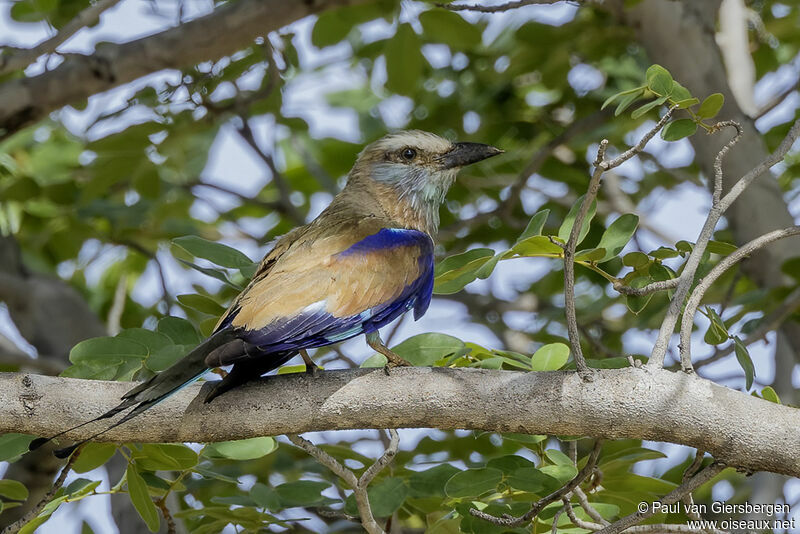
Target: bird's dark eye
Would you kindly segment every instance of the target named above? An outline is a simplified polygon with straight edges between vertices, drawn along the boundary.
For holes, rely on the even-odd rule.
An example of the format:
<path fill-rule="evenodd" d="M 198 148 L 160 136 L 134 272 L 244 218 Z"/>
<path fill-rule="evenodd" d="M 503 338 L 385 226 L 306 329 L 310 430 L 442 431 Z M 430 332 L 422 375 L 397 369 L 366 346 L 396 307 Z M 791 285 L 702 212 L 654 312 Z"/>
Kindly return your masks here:
<path fill-rule="evenodd" d="M 409 161 L 413 160 L 417 155 L 417 151 L 412 148 L 404 148 L 401 154 L 404 159 L 408 161 Z"/>

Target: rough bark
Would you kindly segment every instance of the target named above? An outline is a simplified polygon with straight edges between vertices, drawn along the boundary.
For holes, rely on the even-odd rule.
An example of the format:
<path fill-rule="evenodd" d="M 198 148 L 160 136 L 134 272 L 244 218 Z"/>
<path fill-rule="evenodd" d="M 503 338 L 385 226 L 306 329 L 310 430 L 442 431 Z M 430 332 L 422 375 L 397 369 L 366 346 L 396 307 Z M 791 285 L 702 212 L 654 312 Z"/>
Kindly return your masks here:
<path fill-rule="evenodd" d="M 240 0 L 222 5 L 211 13 L 160 33 L 122 44 L 102 43 L 92 55 L 71 54 L 55 69 L 33 77 L 12 80 L 0 85 L 0 139 L 43 118 L 48 113 L 69 104 L 81 102 L 91 96 L 161 70 L 183 68 L 206 60 L 215 60 L 247 47 L 256 37 L 265 35 L 303 17 L 337 6 L 355 4 L 362 0 L 329 0 L 307 1 L 263 0 Z"/>
<path fill-rule="evenodd" d="M 324 372 L 315 377 L 303 374 L 273 376 L 245 385 L 205 405 L 199 392 L 211 385 L 192 384 L 133 421 L 110 431 L 101 439 L 124 442 L 206 442 L 311 431 L 369 428 L 428 427 L 559 435 L 584 435 L 614 439 L 637 438 L 678 443 L 708 451 L 719 460 L 747 470 L 764 470 L 800 477 L 800 409 L 775 404 L 715 384 L 691 374 L 634 368 L 597 371 L 593 382 L 583 382 L 575 372 L 523 372 L 438 368 L 395 368 L 388 377 L 382 368 Z M 96 416 L 114 405 L 131 384 L 6 373 L 0 375 L 0 432 L 14 431 L 48 436 Z M 69 432 L 68 438 L 84 438 L 108 424 L 104 422 Z"/>

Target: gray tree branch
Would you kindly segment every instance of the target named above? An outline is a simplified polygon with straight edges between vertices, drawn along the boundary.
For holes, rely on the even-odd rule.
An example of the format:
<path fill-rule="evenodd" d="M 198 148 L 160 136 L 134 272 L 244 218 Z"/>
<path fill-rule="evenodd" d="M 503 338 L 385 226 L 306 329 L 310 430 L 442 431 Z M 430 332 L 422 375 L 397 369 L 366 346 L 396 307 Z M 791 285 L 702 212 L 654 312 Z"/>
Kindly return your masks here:
<path fill-rule="evenodd" d="M 579 435 L 613 439 L 636 438 L 677 443 L 705 450 L 730 466 L 800 476 L 800 440 L 796 439 L 800 422 L 800 410 L 775 404 L 720 386 L 694 375 L 647 368 L 595 370 L 593 382 L 584 382 L 575 372 L 522 372 L 437 368 L 396 368 L 387 376 L 381 368 L 322 372 L 316 378 L 302 374 L 271 376 L 229 392 L 207 405 L 198 391 L 211 385 L 193 384 L 141 415 L 134 424 L 121 425 L 104 435 L 104 439 L 120 442 L 203 442 L 338 429 L 428 427 L 560 435 Z M 130 384 L 2 372 L 0 376 L 0 431 L 50 435 L 102 414 L 130 388 Z M 96 423 L 66 434 L 71 439 L 84 438 L 107 423 Z"/>
<path fill-rule="evenodd" d="M 281 0 L 241 0 L 222 5 L 209 14 L 156 34 L 122 44 L 103 43 L 92 55 L 71 54 L 57 68 L 34 77 L 11 80 L 0 85 L 0 139 L 5 137 L 43 118 L 50 112 L 69 104 L 82 101 L 91 96 L 160 70 L 187 67 L 206 60 L 214 60 L 246 47 L 257 37 L 278 29 L 305 16 L 338 6 L 361 3 L 365 0 L 322 0 L 314 2 L 289 2 Z"/>

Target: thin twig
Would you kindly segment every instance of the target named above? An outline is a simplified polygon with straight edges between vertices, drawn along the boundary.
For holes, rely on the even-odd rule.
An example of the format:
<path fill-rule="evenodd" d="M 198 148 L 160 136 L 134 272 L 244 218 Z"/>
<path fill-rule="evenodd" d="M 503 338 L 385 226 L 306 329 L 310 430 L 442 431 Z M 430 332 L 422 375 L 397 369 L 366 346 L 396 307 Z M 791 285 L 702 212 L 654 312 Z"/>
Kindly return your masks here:
<path fill-rule="evenodd" d="M 161 512 L 165 520 L 167 527 L 167 534 L 177 534 L 177 529 L 176 524 L 172 515 L 166 504 L 165 498 L 161 498 L 154 501 L 154 503 Z"/>
<path fill-rule="evenodd" d="M 683 498 L 686 494 L 690 493 L 719 474 L 727 466 L 720 462 L 714 462 L 694 476 L 680 485 L 671 492 L 658 501 L 663 505 L 668 505 L 677 502 Z M 598 531 L 597 534 L 616 534 L 620 532 L 625 531 L 656 513 L 660 509 L 651 505 L 644 511 L 638 511 L 622 518 Z"/>
<path fill-rule="evenodd" d="M 691 354 L 691 337 L 696 310 L 709 287 L 723 274 L 738 262 L 757 250 L 775 241 L 800 234 L 800 226 L 794 226 L 783 229 L 773 231 L 755 238 L 721 260 L 696 286 L 688 299 L 682 319 L 680 337 L 680 353 L 681 363 L 684 371 L 692 371 Z"/>
<path fill-rule="evenodd" d="M 789 131 L 775 151 L 766 158 L 759 164 L 737 181 L 720 201 L 720 208 L 724 212 L 753 181 L 783 159 L 800 135 L 800 119 L 797 119 L 792 126 Z"/>
<path fill-rule="evenodd" d="M 640 153 L 651 139 L 661 130 L 671 117 L 677 106 L 672 106 L 662 117 L 636 144 L 615 158 L 609 160 L 605 158 L 609 142 L 605 139 L 600 142 L 594 163 L 595 167 L 589 182 L 588 188 L 574 221 L 564 251 L 564 279 L 565 311 L 569 340 L 578 373 L 585 380 L 591 379 L 591 371 L 585 362 L 580 343 L 580 338 L 577 325 L 574 288 L 575 282 L 574 269 L 575 253 L 580 232 L 589 209 L 599 190 L 603 173 L 616 167 Z"/>
<path fill-rule="evenodd" d="M 242 125 L 236 129 L 240 136 L 252 149 L 266 165 L 270 171 L 273 183 L 277 189 L 286 213 L 295 223 L 302 224 L 305 222 L 303 217 L 296 208 L 291 200 L 291 192 L 285 178 L 277 168 L 271 155 L 261 149 L 256 140 L 248 120 L 246 116 L 242 115 L 240 117 Z"/>
<path fill-rule="evenodd" d="M 722 183 L 722 171 L 721 164 L 722 158 L 741 138 L 742 130 L 739 125 L 731 121 L 725 121 L 720 125 L 733 126 L 736 130 L 736 134 L 717 154 L 714 165 L 715 173 L 713 201 L 705 222 L 694 246 L 685 263 L 676 288 L 663 320 L 649 360 L 647 366 L 653 368 L 662 367 L 668 350 L 671 336 L 680 317 L 684 302 L 693 283 L 695 275 L 718 221 L 727 208 L 725 202 L 735 188 L 743 182 L 744 178 L 739 181 L 724 198 L 720 199 Z M 719 131 L 719 127 L 715 126 L 710 132 Z"/>
<path fill-rule="evenodd" d="M 1 534 L 15 534 L 24 526 L 36 517 L 53 498 L 58 491 L 63 485 L 70 470 L 80 454 L 81 450 L 79 447 L 69 458 L 59 475 L 55 481 L 52 487 L 37 504 L 27 512 L 19 519 L 2 530 Z"/>
<path fill-rule="evenodd" d="M 343 480 L 353 490 L 362 525 L 369 534 L 386 534 L 376 521 L 372 513 L 368 497 L 367 488 L 376 475 L 390 463 L 399 449 L 399 437 L 396 430 L 390 429 L 390 443 L 382 455 L 372 465 L 367 468 L 360 478 L 356 477 L 353 471 L 347 468 L 332 456 L 309 441 L 297 435 L 287 435 L 289 441 L 301 448 L 323 465 L 327 467 Z"/>
<path fill-rule="evenodd" d="M 505 513 L 502 517 L 494 516 L 473 508 L 470 509 L 470 514 L 500 526 L 517 527 L 525 524 L 531 521 L 548 505 L 561 499 L 579 485 L 593 472 L 602 447 L 603 439 L 597 439 L 585 465 L 572 480 L 562 487 L 533 504 L 531 508 L 527 513 L 520 517 L 515 517 Z"/>
<path fill-rule="evenodd" d="M 655 292 L 675 289 L 679 282 L 679 278 L 674 278 L 669 280 L 653 282 L 641 288 L 634 288 L 623 284 L 621 280 L 613 282 L 613 288 L 621 294 L 632 296 L 644 296 Z"/>
<path fill-rule="evenodd" d="M 578 0 L 516 0 L 507 3 L 493 6 L 471 5 L 460 5 L 437 3 L 437 7 L 443 8 L 452 11 L 471 11 L 483 13 L 494 13 L 507 11 L 531 5 L 548 5 L 563 2 L 574 4 L 579 4 Z"/>
<path fill-rule="evenodd" d="M 58 33 L 35 46 L 28 49 L 16 49 L 15 53 L 4 56 L 0 55 L 0 75 L 26 67 L 35 61 L 40 56 L 53 53 L 59 46 L 83 28 L 96 23 L 104 12 L 117 4 L 121 0 L 99 0 L 80 12 L 61 29 Z"/>
<path fill-rule="evenodd" d="M 758 120 L 779 105 L 784 102 L 786 98 L 800 88 L 800 79 L 798 81 L 792 84 L 777 95 L 768 103 L 757 112 L 753 119 L 754 120 Z"/>
<path fill-rule="evenodd" d="M 121 319 L 124 312 L 127 293 L 127 274 L 123 273 L 118 280 L 115 290 L 111 306 L 108 313 L 106 329 L 110 336 L 114 336 L 120 332 L 121 328 Z"/>
<path fill-rule="evenodd" d="M 398 451 L 399 447 L 399 436 L 396 429 L 389 429 L 390 441 L 389 445 L 385 450 L 381 457 L 366 470 L 358 480 L 358 484 L 364 488 L 367 487 L 378 473 L 391 463 Z"/>
<path fill-rule="evenodd" d="M 604 527 L 603 524 L 585 521 L 576 516 L 568 497 L 562 497 L 562 503 L 564 504 L 564 508 L 571 522 L 577 527 L 593 531 L 597 531 Z"/>
<path fill-rule="evenodd" d="M 579 486 L 573 489 L 573 494 L 578 500 L 580 505 L 588 515 L 598 523 L 604 526 L 610 524 L 607 520 L 605 520 L 595 508 L 591 504 L 588 500 L 588 498 L 584 491 Z"/>

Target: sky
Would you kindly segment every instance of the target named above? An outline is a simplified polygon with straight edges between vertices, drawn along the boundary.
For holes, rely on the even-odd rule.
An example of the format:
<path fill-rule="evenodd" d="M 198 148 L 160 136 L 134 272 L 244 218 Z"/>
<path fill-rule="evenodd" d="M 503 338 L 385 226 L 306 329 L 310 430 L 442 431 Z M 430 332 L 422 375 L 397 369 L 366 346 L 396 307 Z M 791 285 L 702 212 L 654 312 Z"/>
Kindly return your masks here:
<path fill-rule="evenodd" d="M 158 2 L 160 13 L 152 13 L 152 3 L 142 0 L 124 0 L 104 14 L 99 25 L 76 34 L 59 49 L 64 52 L 91 53 L 97 41 L 123 42 L 157 32 L 178 23 L 178 2 Z M 317 80 L 300 78 L 287 93 L 286 109 L 300 110 L 312 119 L 312 135 L 330 135 L 357 142 L 356 114 L 329 107 L 321 94 L 336 87 L 343 89 L 361 82 L 341 75 L 334 66 L 320 86 Z M 711 202 L 706 190 L 693 184 L 685 184 L 670 192 L 652 196 L 638 208 L 653 224 L 675 240 L 695 241 Z M 214 143 L 203 176 L 204 180 L 226 186 L 245 195 L 253 195 L 269 182 L 261 162 L 228 127 L 223 127 Z M 176 71 L 162 71 L 89 99 L 88 107 L 81 112 L 67 108 L 60 115 L 71 131 L 94 139 L 124 128 L 126 123 L 137 122 L 136 111 L 117 123 L 107 121 L 86 131 L 97 114 L 121 106 L 133 92 L 146 85 L 157 85 L 176 79 Z M 423 321 L 404 320 L 396 333 L 396 341 L 424 331 L 445 332 L 479 344 L 496 347 L 498 340 L 485 326 L 470 324 L 461 304 L 435 298 Z M 512 297 L 522 287 L 551 267 L 547 262 L 534 259 L 520 259 L 500 263 L 491 279 L 470 284 L 469 291 L 488 292 L 490 285 L 499 296 Z M 93 497 L 81 503 L 79 510 L 64 506 L 41 532 L 67 534 L 79 531 L 79 518 L 86 518 L 99 533 L 115 532 L 109 520 L 110 506 L 107 497 Z M 522 10 L 492 15 L 484 37 L 487 41 L 506 24 L 518 24 L 530 18 L 557 25 L 570 18 L 577 7 L 565 3 L 554 6 L 530 6 Z M 46 24 L 17 24 L 8 17 L 9 2 L 0 0 L 0 45 L 28 47 L 52 34 Z M 313 66 L 344 55 L 343 50 L 336 46 L 317 51 L 309 44 L 313 17 L 294 23 L 302 63 Z M 798 80 L 798 60 L 765 77 L 756 88 L 756 104 L 762 104 Z M 647 148 L 667 166 L 681 166 L 694 156 L 689 142 L 666 143 L 657 136 Z M 174 295 L 191 291 L 191 280 L 166 251 L 160 251 L 159 258 L 166 266 L 167 283 Z M 412 104 L 401 96 L 382 103 L 380 111 L 391 127 L 403 127 Z M 570 72 L 569 81 L 577 90 L 589 91 L 602 84 L 602 77 L 589 65 L 579 65 Z M 148 270 L 134 289 L 133 297 L 144 303 L 154 302 L 161 296 L 154 268 Z M 786 119 L 800 104 L 800 95 L 796 92 L 781 105 L 756 123 L 762 131 Z M 751 349 L 759 379 L 769 384 L 774 373 L 769 348 L 762 342 Z M 656 333 L 631 332 L 625 339 L 627 352 L 649 353 Z M 346 342 L 342 349 L 358 362 L 372 353 L 360 338 Z M 213 6 L 211 0 L 184 2 L 183 18 L 190 18 L 209 12 Z M 705 368 L 709 376 L 725 376 L 740 370 L 732 357 Z M 4 307 L 0 306 L 0 332 L 32 351 L 12 326 Z M 631 160 L 617 170 L 623 176 L 640 177 L 644 171 L 639 160 Z M 235 240 L 229 242 L 256 260 L 266 250 Z M 261 140 L 275 134 L 268 120 L 258 120 L 254 131 Z M 321 193 L 312 199 L 312 218 L 324 208 L 330 197 Z M 424 432 L 407 430 L 400 434 L 404 448 L 417 441 Z M 376 23 L 366 31 L 377 38 L 393 30 L 388 23 Z M 412 20 L 421 6 L 407 1 L 401 19 Z M 655 248 L 663 243 L 654 235 L 642 231 L 643 246 Z M 441 59 L 447 50 L 432 48 L 424 51 L 432 64 Z M 649 123 L 633 133 L 627 141 L 633 144 L 653 123 Z M 532 321 L 533 316 L 525 314 L 509 319 L 523 325 Z M 544 192 L 559 195 L 558 186 L 543 183 Z M 26 70 L 30 76 L 42 71 L 42 61 Z M 208 205 L 198 201 L 194 212 L 200 217 Z M 232 200 L 216 194 L 212 201 L 219 205 Z M 532 196 L 525 203 L 533 207 L 545 200 Z M 105 262 L 111 262 L 120 251 L 108 250 Z M 699 345 L 705 328 L 701 327 L 694 341 Z M 800 370 L 795 370 L 794 383 L 800 387 Z M 102 262 L 94 270 L 97 278 L 105 267 Z M 652 462 L 652 469 L 662 470 L 664 463 Z M 686 449 L 666 444 L 665 449 L 679 451 Z M 468 13 L 464 16 L 471 20 L 482 15 Z M 800 217 L 800 207 L 795 208 L 794 217 Z M 320 433 L 317 438 L 324 439 L 328 433 Z"/>

